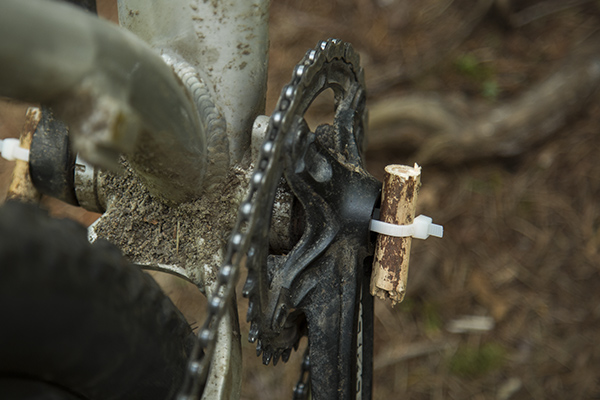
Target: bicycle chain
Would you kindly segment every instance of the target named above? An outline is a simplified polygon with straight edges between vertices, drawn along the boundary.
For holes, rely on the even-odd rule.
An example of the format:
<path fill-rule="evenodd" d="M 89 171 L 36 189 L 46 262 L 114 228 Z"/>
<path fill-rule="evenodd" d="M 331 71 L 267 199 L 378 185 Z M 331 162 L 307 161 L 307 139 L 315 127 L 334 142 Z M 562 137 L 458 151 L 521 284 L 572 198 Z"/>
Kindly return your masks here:
<path fill-rule="evenodd" d="M 293 400 L 304 400 L 308 399 L 309 394 L 310 390 L 310 365 L 309 348 L 307 348 L 303 357 L 303 361 L 301 365 L 301 370 L 299 379 L 294 388 L 293 393 Z"/>
<path fill-rule="evenodd" d="M 208 303 L 208 316 L 198 334 L 198 340 L 192 351 L 183 385 L 178 395 L 178 400 L 197 400 L 201 394 L 207 378 L 216 343 L 218 327 L 228 304 L 232 301 L 242 262 L 247 257 L 246 263 L 251 265 L 256 258 L 260 261 L 268 244 L 268 235 L 276 187 L 280 181 L 283 169 L 282 148 L 285 140 L 294 140 L 295 133 L 291 130 L 300 109 L 303 113 L 314 98 L 307 103 L 305 93 L 316 96 L 319 92 L 308 86 L 321 70 L 324 63 L 337 59 L 349 64 L 355 72 L 359 80 L 363 81 L 362 70 L 358 68 L 359 58 L 350 45 L 335 38 L 320 42 L 316 48 L 308 51 L 302 60 L 295 66 L 290 83 L 283 88 L 275 110 L 270 119 L 265 138 L 251 178 L 248 193 L 240 206 L 237 221 L 228 243 L 226 255 L 216 281 L 216 286 Z M 250 295 L 248 318 L 252 319 L 259 311 L 256 302 L 252 295 L 262 296 L 266 294 L 266 288 L 260 287 L 268 282 L 255 274 L 267 275 L 266 264 L 259 271 L 249 270 L 244 290 L 245 295 Z M 249 334 L 250 341 L 254 341 L 259 333 L 254 323 Z M 308 363 L 302 376 L 308 385 Z"/>

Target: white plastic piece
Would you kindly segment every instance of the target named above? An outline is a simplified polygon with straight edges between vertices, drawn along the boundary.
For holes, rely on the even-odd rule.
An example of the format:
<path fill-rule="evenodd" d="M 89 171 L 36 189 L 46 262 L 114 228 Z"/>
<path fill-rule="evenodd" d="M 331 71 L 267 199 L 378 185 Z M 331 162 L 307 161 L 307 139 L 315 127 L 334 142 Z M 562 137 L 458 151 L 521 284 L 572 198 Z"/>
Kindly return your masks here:
<path fill-rule="evenodd" d="M 454 333 L 463 333 L 478 332 L 480 333 L 492 330 L 495 326 L 495 322 L 493 318 L 488 316 L 463 316 L 453 320 L 448 324 L 446 328 L 449 332 Z"/>
<path fill-rule="evenodd" d="M 432 218 L 422 215 L 415 218 L 413 223 L 409 225 L 396 225 L 377 220 L 371 220 L 370 226 L 370 230 L 384 235 L 396 237 L 412 237 L 418 239 L 426 239 L 430 236 L 443 237 L 443 227 L 432 223 Z"/>
<path fill-rule="evenodd" d="M 2 157 L 9 161 L 16 160 L 29 161 L 29 150 L 20 147 L 19 139 L 11 138 L 7 138 L 9 139 L 0 140 L 0 153 Z"/>

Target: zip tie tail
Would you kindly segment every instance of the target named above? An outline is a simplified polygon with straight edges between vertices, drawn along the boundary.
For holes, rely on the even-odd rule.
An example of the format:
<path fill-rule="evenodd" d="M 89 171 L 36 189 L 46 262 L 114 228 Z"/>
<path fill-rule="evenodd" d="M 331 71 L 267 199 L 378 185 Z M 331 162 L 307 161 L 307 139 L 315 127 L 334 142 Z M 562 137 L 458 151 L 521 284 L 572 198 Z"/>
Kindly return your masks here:
<path fill-rule="evenodd" d="M 19 139 L 12 138 L 8 138 L 0 141 L 0 153 L 2 157 L 9 161 L 16 160 L 21 160 L 27 162 L 29 161 L 29 150 L 20 147 Z"/>
<path fill-rule="evenodd" d="M 418 239 L 426 239 L 430 236 L 443 237 L 443 226 L 432 223 L 432 218 L 422 215 L 415 218 L 413 223 L 409 225 L 400 225 L 392 224 L 377 220 L 371 220 L 370 229 L 372 231 L 389 236 L 398 237 L 412 237 Z"/>

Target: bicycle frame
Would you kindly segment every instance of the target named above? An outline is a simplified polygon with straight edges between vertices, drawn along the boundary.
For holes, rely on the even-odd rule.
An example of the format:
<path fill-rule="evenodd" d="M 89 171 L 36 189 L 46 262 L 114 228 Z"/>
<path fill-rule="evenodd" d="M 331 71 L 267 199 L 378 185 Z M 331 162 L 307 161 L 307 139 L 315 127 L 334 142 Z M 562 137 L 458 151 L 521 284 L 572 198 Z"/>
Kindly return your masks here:
<path fill-rule="evenodd" d="M 167 51 L 179 54 L 198 71 L 209 84 L 210 89 L 227 123 L 231 163 L 239 162 L 250 144 L 250 134 L 253 121 L 260 113 L 264 113 L 268 52 L 268 21 L 270 0 L 254 0 L 250 1 L 236 0 L 206 2 L 202 1 L 191 2 L 186 0 L 165 1 L 161 0 L 118 0 L 120 24 L 130 30 L 160 52 Z"/>
<path fill-rule="evenodd" d="M 233 0 L 214 2 L 178 0 L 174 1 L 118 0 L 119 23 L 133 32 L 161 53 L 174 53 L 189 63 L 205 82 L 210 96 L 221 114 L 218 118 L 225 120 L 229 151 L 229 161 L 224 170 L 213 172 L 217 178 L 222 177 L 231 166 L 238 164 L 249 149 L 253 122 L 258 115 L 264 113 L 267 77 L 269 0 Z M 232 304 L 220 328 L 221 339 L 213 359 L 212 369 L 216 368 L 221 372 L 217 378 L 212 373 L 202 397 L 208 399 L 219 398 L 238 398 L 241 384 L 241 352 L 239 341 L 232 331 L 239 331 L 236 306 Z M 211 293 L 211 282 L 193 282 L 202 286 L 208 297 Z M 222 260 L 210 265 L 216 274 Z M 237 206 L 229 212 L 237 213 Z"/>

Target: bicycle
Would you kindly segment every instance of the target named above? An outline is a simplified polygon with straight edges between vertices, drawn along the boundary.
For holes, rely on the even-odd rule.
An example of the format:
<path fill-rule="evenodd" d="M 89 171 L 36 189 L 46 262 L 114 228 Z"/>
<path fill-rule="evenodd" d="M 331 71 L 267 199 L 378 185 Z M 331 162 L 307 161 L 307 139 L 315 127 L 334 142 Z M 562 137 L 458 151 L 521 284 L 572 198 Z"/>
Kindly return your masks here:
<path fill-rule="evenodd" d="M 300 380 L 294 391 L 294 399 L 371 398 L 373 301 L 368 291 L 374 237 L 369 226 L 382 186 L 364 170 L 362 158 L 366 114 L 364 80 L 357 53 L 349 45 L 334 39 L 322 41 L 299 62 L 271 117 L 262 117 L 266 79 L 268 1 L 219 3 L 119 1 L 120 22 L 147 42 L 69 6 L 45 1 L 23 2 L 6 0 L 0 9 L 1 36 L 18 39 L 0 41 L 0 95 L 50 104 L 58 116 L 69 124 L 70 131 L 43 107 L 27 161 L 36 190 L 105 214 L 89 231 L 97 250 L 78 240 L 73 253 L 63 246 L 58 252 L 74 266 L 39 273 L 38 290 L 49 276 L 60 271 L 57 286 L 68 282 L 89 297 L 90 308 L 110 302 L 110 296 L 96 293 L 94 278 L 83 278 L 76 264 L 92 255 L 100 266 L 82 272 L 107 275 L 107 289 L 133 312 L 148 305 L 135 332 L 155 331 L 154 335 L 129 334 L 126 323 L 100 322 L 122 332 L 136 353 L 97 382 L 105 364 L 91 366 L 83 378 L 72 380 L 76 368 L 88 362 L 75 362 L 61 375 L 47 370 L 57 365 L 18 365 L 18 350 L 1 366 L 0 371 L 14 369 L 7 385 L 17 392 L 28 386 L 32 377 L 39 381 L 40 391 L 90 398 L 173 398 L 239 398 L 239 341 L 236 335 L 235 285 L 244 262 L 249 272 L 242 294 L 249 299 L 250 342 L 255 342 L 265 364 L 286 361 L 302 336 L 308 336 L 309 345 Z M 96 237 L 109 238 L 136 266 L 173 273 L 196 284 L 208 296 L 208 317 L 195 339 L 182 316 L 137 267 L 123 267 L 113 248 Z M 311 130 L 303 116 L 316 97 L 329 88 L 335 93 L 334 123 Z M 30 221 L 39 231 L 60 237 L 59 230 L 39 215 Z M 146 353 L 155 369 L 123 372 L 140 363 Z M 8 244 L 11 249 L 32 238 L 29 228 Z M 195 242 L 186 241 L 196 218 L 204 222 L 194 233 Z M 8 216 L 4 235 L 10 235 L 19 223 Z M 160 308 L 163 321 L 155 328 L 151 315 Z M 141 299 L 130 299 L 128 286 L 138 287 Z M 8 209 L 7 214 L 18 213 L 24 219 L 36 212 Z M 94 354 L 116 354 L 113 343 Z M 126 168 L 124 177 L 111 173 L 121 164 Z M 33 261 L 13 255 L 24 266 Z M 93 10 L 94 1 L 73 2 L 86 5 Z M 70 352 L 63 346 L 53 358 Z M 79 153 L 77 159 L 70 149 L 70 140 Z M 42 247 L 46 235 L 34 239 Z M 136 339 L 147 344 L 142 348 L 135 347 Z M 117 222 L 129 224 L 123 233 Z M 137 242 L 136 229 L 145 229 Z M 222 237 L 231 234 L 226 247 Z M 37 343 L 42 353 L 47 344 Z M 122 317 L 116 308 L 111 316 Z M 207 223 L 218 218 L 218 226 Z"/>

